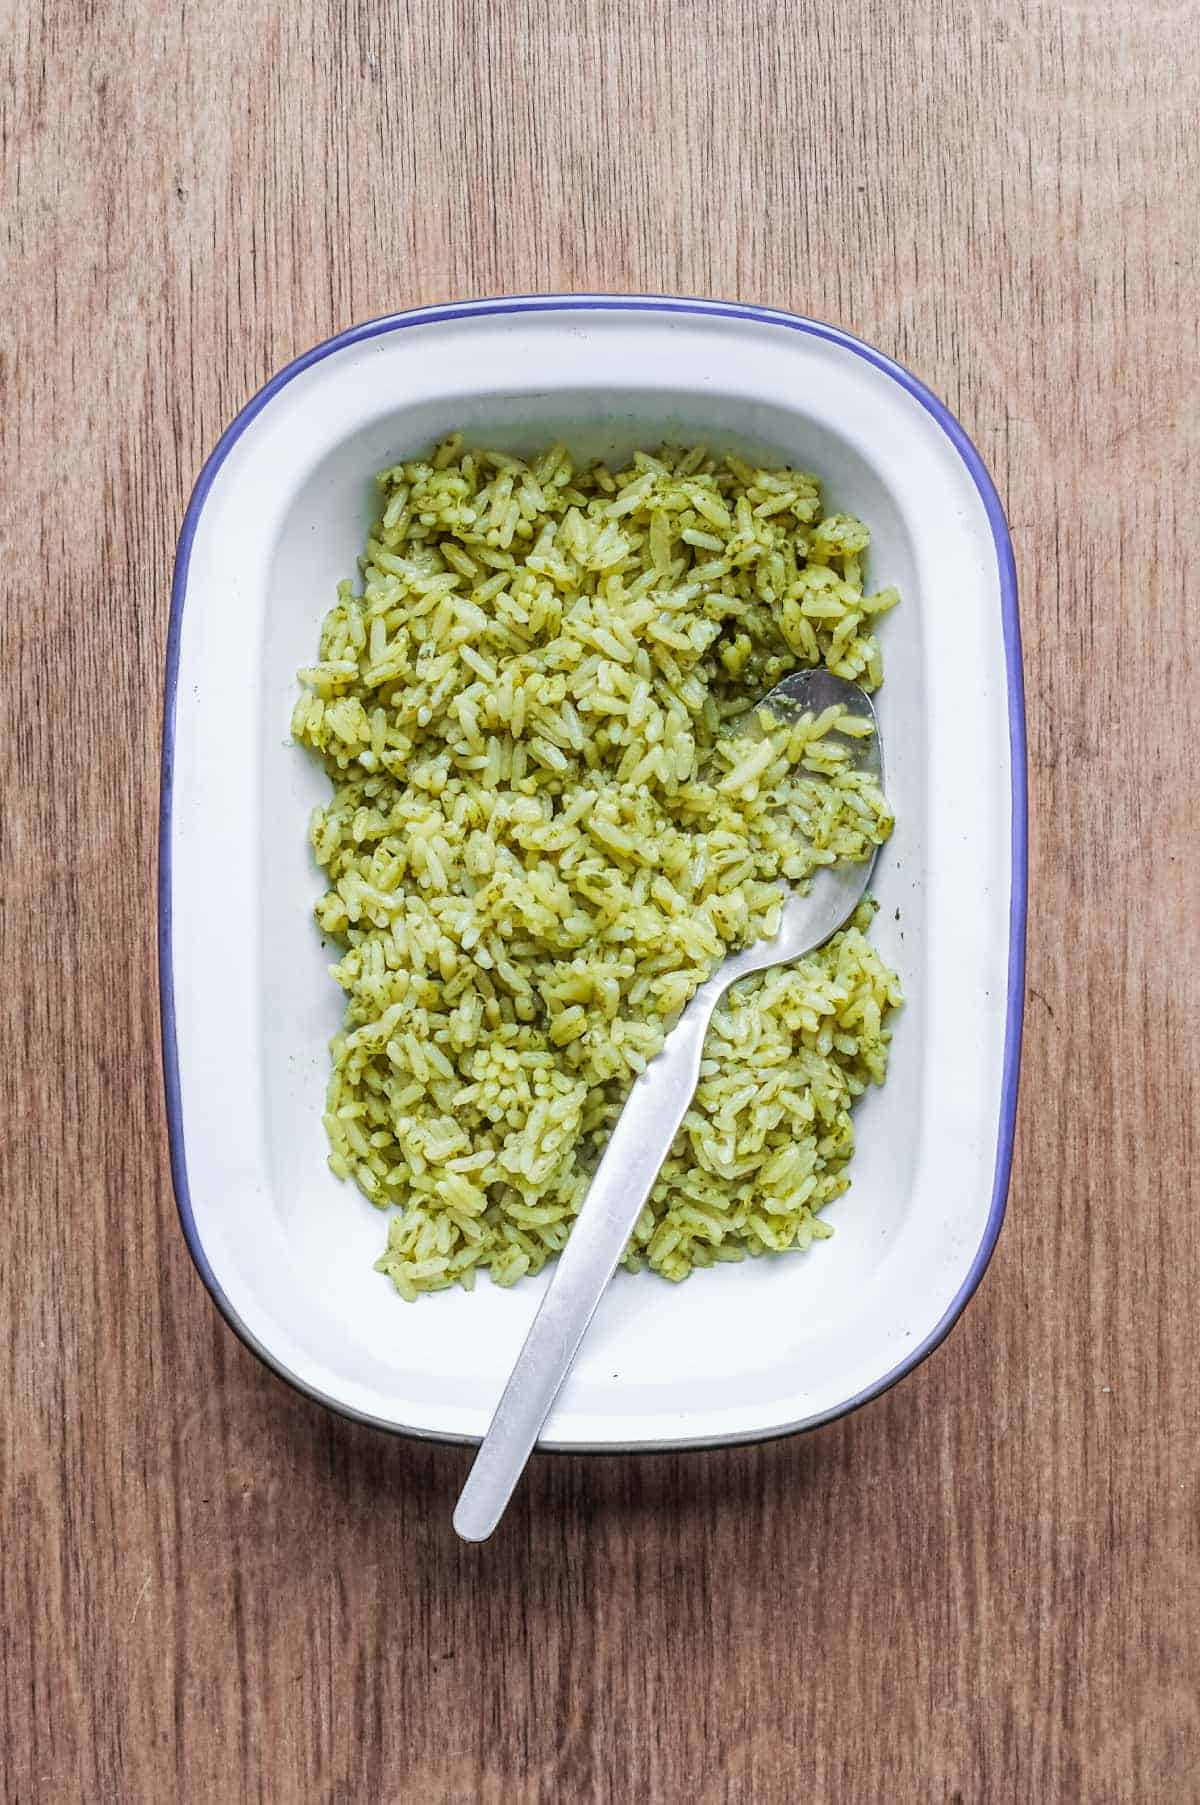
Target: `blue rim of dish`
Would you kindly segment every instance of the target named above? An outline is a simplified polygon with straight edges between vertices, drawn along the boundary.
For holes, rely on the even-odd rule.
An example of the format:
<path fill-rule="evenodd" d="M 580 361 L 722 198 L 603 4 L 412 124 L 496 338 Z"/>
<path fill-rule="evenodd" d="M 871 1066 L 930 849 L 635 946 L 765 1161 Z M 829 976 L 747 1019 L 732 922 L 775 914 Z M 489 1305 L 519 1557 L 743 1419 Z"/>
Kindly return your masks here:
<path fill-rule="evenodd" d="M 1006 1210 L 1014 1143 L 1023 1027 L 1028 875 L 1028 819 L 1025 706 L 1015 559 L 1003 507 L 979 452 L 955 417 L 919 379 L 891 358 L 839 328 L 798 315 L 754 305 L 694 298 L 600 295 L 506 297 L 423 307 L 373 319 L 332 336 L 289 363 L 252 397 L 225 430 L 201 470 L 186 511 L 176 552 L 167 643 L 161 769 L 158 887 L 158 952 L 163 1072 L 173 1186 L 184 1237 L 196 1269 L 222 1317 L 248 1350 L 293 1388 L 347 1418 L 403 1437 L 476 1446 L 480 1437 L 403 1427 L 352 1408 L 309 1384 L 278 1361 L 243 1322 L 222 1289 L 200 1242 L 189 1191 L 183 1129 L 173 981 L 171 834 L 176 702 L 182 617 L 194 537 L 207 496 L 226 457 L 246 429 L 281 389 L 312 365 L 348 347 L 397 330 L 481 317 L 550 312 L 621 312 L 713 317 L 795 330 L 842 347 L 889 376 L 931 415 L 957 450 L 981 497 L 997 556 L 1006 669 L 1011 778 L 1011 876 L 1005 1040 L 993 1191 L 984 1234 L 962 1285 L 936 1326 L 898 1366 L 849 1400 L 794 1427 L 656 1442 L 587 1444 L 539 1442 L 540 1452 L 656 1453 L 766 1441 L 815 1429 L 844 1417 L 889 1390 L 938 1349 L 976 1291 L 994 1251 Z"/>

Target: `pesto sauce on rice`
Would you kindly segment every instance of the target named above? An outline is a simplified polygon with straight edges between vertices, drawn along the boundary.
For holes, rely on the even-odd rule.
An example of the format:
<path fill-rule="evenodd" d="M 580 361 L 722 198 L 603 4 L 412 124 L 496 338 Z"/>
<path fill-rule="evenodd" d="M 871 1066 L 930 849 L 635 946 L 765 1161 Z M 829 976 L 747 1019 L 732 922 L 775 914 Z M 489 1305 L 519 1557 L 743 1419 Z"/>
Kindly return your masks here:
<path fill-rule="evenodd" d="M 731 731 L 788 670 L 820 663 L 873 689 L 883 676 L 874 623 L 899 597 L 864 587 L 865 525 L 822 511 L 817 479 L 789 469 L 762 470 L 697 449 L 638 453 L 626 469 L 576 468 L 561 444 L 527 460 L 466 447 L 454 436 L 432 455 L 381 473 L 382 513 L 362 560 L 362 594 L 343 582 L 293 715 L 293 737 L 321 753 L 334 793 L 312 820 L 311 842 L 330 883 L 315 917 L 344 950 L 332 973 L 347 994 L 344 1028 L 334 1040 L 326 1116 L 331 1168 L 391 1215 L 379 1268 L 406 1298 L 489 1272 L 509 1285 L 561 1250 L 630 1083 L 657 1051 L 672 1020 L 726 952 L 775 931 L 782 878 L 795 884 L 834 858 L 862 859 L 891 832 L 892 816 L 872 777 L 852 769 L 833 712 L 792 725 Z M 818 1212 L 847 1188 L 854 1099 L 886 1075 L 889 1011 L 901 1001 L 898 981 L 869 945 L 867 906 L 851 926 L 811 958 L 736 985 L 713 1019 L 696 1099 L 632 1237 L 625 1261 L 680 1280 L 696 1266 L 807 1245 L 830 1232 Z"/>

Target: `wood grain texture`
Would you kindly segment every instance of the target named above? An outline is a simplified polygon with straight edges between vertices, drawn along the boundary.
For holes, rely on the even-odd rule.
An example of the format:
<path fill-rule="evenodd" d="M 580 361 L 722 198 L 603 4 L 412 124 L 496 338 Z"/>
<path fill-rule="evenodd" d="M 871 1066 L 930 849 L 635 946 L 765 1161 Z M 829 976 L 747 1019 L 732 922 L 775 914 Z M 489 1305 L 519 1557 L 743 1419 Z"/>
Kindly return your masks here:
<path fill-rule="evenodd" d="M 1196 1146 L 1200 944 L 1195 906 L 1200 669 L 1192 627 L 1199 429 L 1197 4 L 1164 0 L 812 6 L 792 0 L 408 0 L 408 5 L 5 1 L 0 682 L 0 1191 L 2 1210 L 0 1622 L 3 1798 L 13 1801 L 390 1801 L 999 1804 L 1200 1800 L 1197 1404 L 1200 1250 Z M 161 1108 L 152 907 L 161 672 L 174 540 L 193 476 L 224 422 L 280 363 L 342 325 L 411 303 L 482 293 L 585 288 L 734 295 L 839 321 L 910 364 L 954 407 L 992 466 L 1012 518 L 1022 580 L 1034 808 L 1028 1045 L 1011 1216 L 983 1290 L 946 1346 L 911 1379 L 852 1419 L 807 1438 L 743 1451 L 636 1461 L 541 1459 L 492 1545 L 458 1547 L 448 1520 L 467 1454 L 394 1443 L 331 1418 L 273 1381 L 220 1325 L 186 1256 L 171 1197 Z"/>

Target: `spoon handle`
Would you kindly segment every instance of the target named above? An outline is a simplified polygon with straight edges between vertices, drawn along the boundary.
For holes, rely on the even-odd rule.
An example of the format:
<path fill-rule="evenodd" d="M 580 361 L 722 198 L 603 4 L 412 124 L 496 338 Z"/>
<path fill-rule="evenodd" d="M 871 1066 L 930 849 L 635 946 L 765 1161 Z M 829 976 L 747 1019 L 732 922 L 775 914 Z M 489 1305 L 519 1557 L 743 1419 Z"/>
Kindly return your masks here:
<path fill-rule="evenodd" d="M 698 1081 L 704 1041 L 711 1015 L 730 979 L 722 971 L 697 990 L 657 1054 L 632 1087 L 462 1491 L 453 1518 L 455 1530 L 466 1541 L 482 1541 L 492 1533 L 502 1515 L 688 1109 Z"/>

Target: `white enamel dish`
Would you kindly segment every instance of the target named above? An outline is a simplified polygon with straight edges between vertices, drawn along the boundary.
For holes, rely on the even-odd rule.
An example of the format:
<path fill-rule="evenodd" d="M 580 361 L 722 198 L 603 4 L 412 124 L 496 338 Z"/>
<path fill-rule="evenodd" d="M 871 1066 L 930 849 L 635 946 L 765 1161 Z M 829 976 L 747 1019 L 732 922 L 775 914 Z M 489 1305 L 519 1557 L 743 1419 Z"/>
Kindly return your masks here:
<path fill-rule="evenodd" d="M 281 1376 L 330 1407 L 396 1432 L 464 1441 L 481 1437 L 546 1281 L 439 1293 L 408 1306 L 373 1269 L 386 1219 L 328 1172 L 321 1114 L 329 1040 L 341 1010 L 310 910 L 322 884 L 305 839 L 309 811 L 328 792 L 322 770 L 287 737 L 297 667 L 309 661 L 338 580 L 353 574 L 374 503 L 373 473 L 457 427 L 475 441 L 528 450 L 563 436 L 577 452 L 619 455 L 669 438 L 802 465 L 823 477 L 827 505 L 861 514 L 872 527 L 871 582 L 898 584 L 905 599 L 883 626 L 886 681 L 878 700 L 897 828 L 876 872 L 877 944 L 900 970 L 909 1001 L 897 1021 L 890 1081 L 859 1105 L 852 1190 L 825 1216 L 837 1233 L 811 1252 L 717 1267 L 675 1288 L 650 1275 L 617 1274 L 546 1426 L 541 1445 L 561 1449 L 645 1449 L 739 1442 L 814 1427 L 879 1394 L 939 1344 L 979 1282 L 1003 1218 L 1011 1156 L 1021 1029 L 1026 868 L 1024 729 L 1015 581 L 1010 543 L 993 485 L 960 427 L 913 377 L 856 339 L 795 316 L 735 305 L 647 298 L 565 297 L 466 303 L 396 316 L 345 332 L 284 369 L 232 422 L 201 474 L 183 526 L 175 571 L 166 684 L 160 860 L 160 964 L 165 1076 L 175 1189 L 184 1233 L 200 1274 L 231 1328 Z"/>

